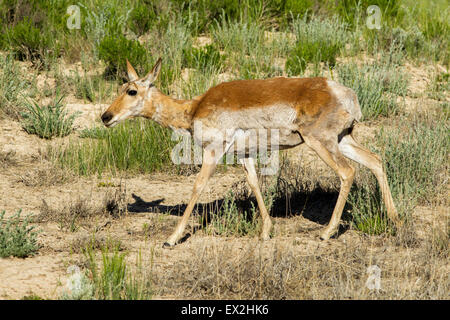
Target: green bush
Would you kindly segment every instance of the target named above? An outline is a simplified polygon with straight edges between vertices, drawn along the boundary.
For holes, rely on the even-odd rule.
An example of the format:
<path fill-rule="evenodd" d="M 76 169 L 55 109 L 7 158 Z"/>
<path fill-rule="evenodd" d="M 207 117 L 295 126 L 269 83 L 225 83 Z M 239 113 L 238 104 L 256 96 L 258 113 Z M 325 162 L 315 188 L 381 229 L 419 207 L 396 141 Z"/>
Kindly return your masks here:
<path fill-rule="evenodd" d="M 157 11 L 153 3 L 148 4 L 144 3 L 144 4 L 139 5 L 134 8 L 130 15 L 130 28 L 136 35 L 140 36 L 151 30 L 153 26 L 157 23 Z"/>
<path fill-rule="evenodd" d="M 188 49 L 183 49 L 184 66 L 201 70 L 213 70 L 217 72 L 222 68 L 224 63 L 225 59 L 216 48 L 215 46 L 211 45 L 207 45 L 207 46 L 199 48 L 192 47 Z"/>
<path fill-rule="evenodd" d="M 15 215 L 7 219 L 4 217 L 5 211 L 0 212 L 0 257 L 6 257 L 13 256 L 23 258 L 35 254 L 39 247 L 37 243 L 37 232 L 35 231 L 33 226 L 29 226 L 30 221 L 30 217 L 20 218 L 21 210 L 19 210 Z"/>
<path fill-rule="evenodd" d="M 342 45 L 336 44 L 332 44 L 322 43 L 313 39 L 309 41 L 298 43 L 297 47 L 292 51 L 287 60 L 285 67 L 288 73 L 292 75 L 298 75 L 303 74 L 309 62 L 317 64 L 320 62 L 326 62 L 330 67 L 334 67 L 336 61 L 336 57 L 340 51 Z"/>
<path fill-rule="evenodd" d="M 34 63 L 42 63 L 46 53 L 52 45 L 50 35 L 47 31 L 35 27 L 30 19 L 25 19 L 18 23 L 13 27 L 8 30 L 5 36 L 8 42 L 10 47 L 20 60 L 30 60 Z M 52 51 L 57 51 L 54 46 Z"/>
<path fill-rule="evenodd" d="M 135 68 L 139 75 L 148 72 L 149 66 L 146 50 L 138 41 L 125 38 L 122 34 L 118 36 L 107 36 L 101 41 L 98 49 L 99 51 L 99 58 L 105 62 L 107 66 L 105 73 L 105 77 L 111 77 L 128 81 L 126 62 L 127 58 Z"/>
<path fill-rule="evenodd" d="M 37 102 L 29 102 L 25 104 L 26 111 L 22 113 L 22 127 L 28 134 L 35 134 L 42 138 L 49 139 L 53 137 L 63 137 L 69 134 L 73 131 L 73 122 L 77 115 L 76 113 L 68 116 L 62 104 L 63 97 L 54 99 L 52 104 L 42 107 L 41 108 Z"/>
<path fill-rule="evenodd" d="M 336 58 L 344 47 L 344 44 L 349 41 L 350 35 L 346 30 L 346 26 L 338 18 L 334 17 L 330 19 L 320 19 L 313 16 L 310 21 L 306 15 L 303 18 L 295 19 L 292 24 L 293 32 L 296 37 L 296 44 L 288 56 L 285 65 L 286 72 L 290 75 L 298 75 L 304 72 L 309 62 L 317 65 L 321 62 L 325 62 L 328 66 L 333 67 L 336 62 Z"/>
<path fill-rule="evenodd" d="M 352 26 L 356 26 L 357 23 L 365 23 L 366 13 L 367 8 L 372 5 L 376 5 L 380 8 L 382 20 L 382 24 L 396 19 L 401 13 L 401 0 L 341 0 L 339 1 L 329 1 L 328 3 L 330 12 L 334 12 L 338 13 L 343 20 L 347 23 Z"/>

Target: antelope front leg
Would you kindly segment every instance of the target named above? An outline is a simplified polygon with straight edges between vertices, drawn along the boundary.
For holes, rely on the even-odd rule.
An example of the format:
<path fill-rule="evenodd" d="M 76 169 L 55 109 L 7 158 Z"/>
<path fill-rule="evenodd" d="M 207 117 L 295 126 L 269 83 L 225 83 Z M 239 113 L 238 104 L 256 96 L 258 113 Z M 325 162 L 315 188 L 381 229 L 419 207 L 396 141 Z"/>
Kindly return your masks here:
<path fill-rule="evenodd" d="M 198 199 L 200 195 L 207 183 L 209 179 L 212 175 L 216 166 L 217 162 L 214 156 L 214 150 L 205 150 L 204 153 L 202 166 L 199 174 L 196 179 L 194 186 L 192 195 L 188 205 L 181 219 L 172 235 L 168 238 L 167 242 L 164 243 L 163 247 L 170 247 L 174 246 L 181 237 L 184 231 L 187 224 L 189 218 Z"/>

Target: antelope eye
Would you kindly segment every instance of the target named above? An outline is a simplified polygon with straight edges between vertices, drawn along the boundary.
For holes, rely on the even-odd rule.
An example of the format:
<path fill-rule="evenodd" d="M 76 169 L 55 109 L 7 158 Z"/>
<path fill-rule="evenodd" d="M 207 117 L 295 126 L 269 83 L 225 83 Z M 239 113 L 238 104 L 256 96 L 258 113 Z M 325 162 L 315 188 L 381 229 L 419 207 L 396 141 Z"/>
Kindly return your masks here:
<path fill-rule="evenodd" d="M 131 96 L 135 96 L 137 93 L 137 91 L 135 90 L 131 90 L 127 91 L 127 94 Z"/>

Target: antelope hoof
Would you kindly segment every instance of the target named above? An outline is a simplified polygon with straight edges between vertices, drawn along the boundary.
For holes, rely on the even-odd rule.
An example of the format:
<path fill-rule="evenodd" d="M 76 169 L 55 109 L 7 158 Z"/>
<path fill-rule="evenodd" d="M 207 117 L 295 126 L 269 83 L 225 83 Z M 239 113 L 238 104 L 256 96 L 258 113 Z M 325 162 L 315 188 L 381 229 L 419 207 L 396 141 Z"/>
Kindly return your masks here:
<path fill-rule="evenodd" d="M 325 230 L 321 232 L 320 237 L 320 239 L 324 241 L 329 240 L 332 235 L 336 232 L 334 231 L 330 231 L 329 229 L 325 229 Z"/>
<path fill-rule="evenodd" d="M 169 242 L 164 242 L 163 246 L 161 246 L 165 249 L 169 249 L 174 247 L 174 244 L 170 244 Z"/>
<path fill-rule="evenodd" d="M 262 241 L 266 241 L 270 239 L 270 231 L 272 227 L 272 223 L 269 219 L 268 222 L 265 223 L 263 229 L 261 233 L 260 238 Z"/>
<path fill-rule="evenodd" d="M 268 233 L 266 234 L 261 234 L 260 238 L 262 241 L 266 241 L 270 239 L 270 237 Z"/>

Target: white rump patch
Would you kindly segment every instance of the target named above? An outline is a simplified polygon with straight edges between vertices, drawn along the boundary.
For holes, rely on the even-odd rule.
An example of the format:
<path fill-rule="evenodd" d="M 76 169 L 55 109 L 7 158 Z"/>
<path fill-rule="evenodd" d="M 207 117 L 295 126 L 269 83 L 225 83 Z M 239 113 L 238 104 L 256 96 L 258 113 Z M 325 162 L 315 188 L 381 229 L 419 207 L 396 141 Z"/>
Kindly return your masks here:
<path fill-rule="evenodd" d="M 331 89 L 338 101 L 347 112 L 351 115 L 358 121 L 362 118 L 362 115 L 357 96 L 355 92 L 351 89 L 331 80 L 327 80 L 327 84 Z"/>

